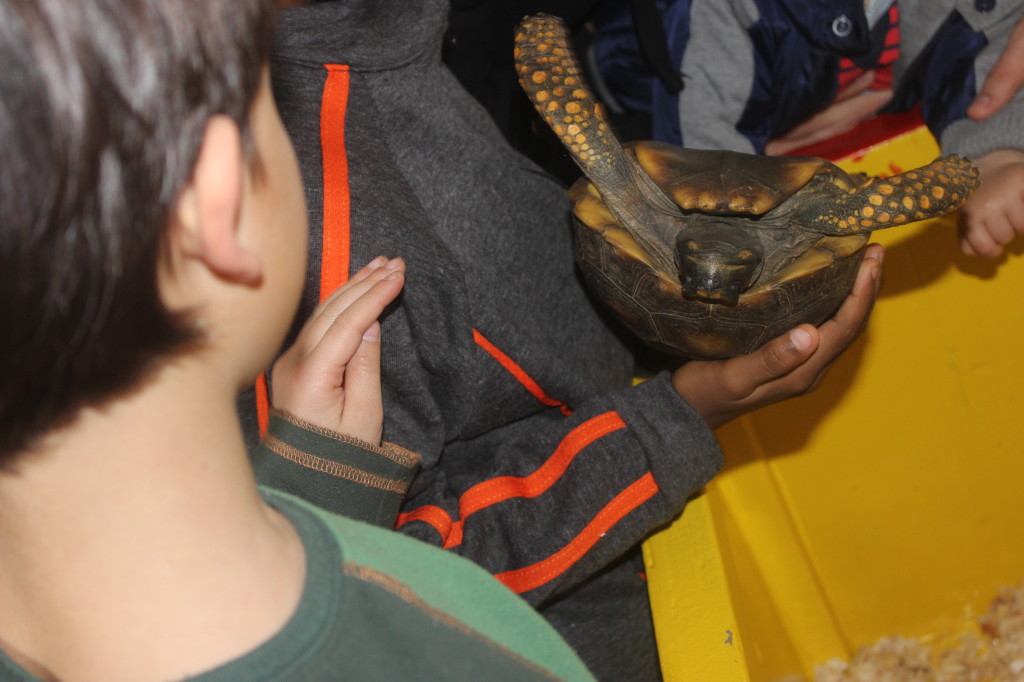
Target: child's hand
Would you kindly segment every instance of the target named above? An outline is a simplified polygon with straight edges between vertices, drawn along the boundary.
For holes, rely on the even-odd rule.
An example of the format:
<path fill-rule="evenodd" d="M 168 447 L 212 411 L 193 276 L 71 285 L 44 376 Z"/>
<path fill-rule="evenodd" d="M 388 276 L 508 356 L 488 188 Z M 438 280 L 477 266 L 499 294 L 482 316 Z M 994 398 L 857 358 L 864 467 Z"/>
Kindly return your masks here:
<path fill-rule="evenodd" d="M 769 141 L 765 147 L 765 155 L 784 155 L 802 147 L 835 137 L 852 129 L 864 121 L 874 116 L 892 97 L 892 89 L 875 90 L 870 88 L 876 78 L 876 71 L 869 70 L 859 76 L 838 92 L 831 104 L 826 108 L 782 135 Z"/>
<path fill-rule="evenodd" d="M 980 184 L 974 194 L 965 202 L 960 211 L 960 247 L 966 255 L 996 258 L 1002 254 L 1004 246 L 1012 241 L 1017 234 L 1024 233 L 1024 151 L 1012 149 L 1000 149 L 985 155 L 975 161 L 979 171 Z"/>
<path fill-rule="evenodd" d="M 852 291 L 834 317 L 817 328 L 810 325 L 802 325 L 747 355 L 719 361 L 691 361 L 675 371 L 672 380 L 677 392 L 715 429 L 740 416 L 757 408 L 811 391 L 820 383 L 831 364 L 857 337 L 866 324 L 881 285 L 881 268 L 884 252 L 879 244 L 871 244 L 868 248 Z"/>
<path fill-rule="evenodd" d="M 984 120 L 993 115 L 1009 102 L 1024 83 L 1024 17 L 1017 22 L 1001 55 L 986 77 L 981 89 L 967 110 L 968 117 L 976 121 Z"/>
<path fill-rule="evenodd" d="M 299 334 L 294 344 L 276 362 L 272 371 L 272 391 L 274 407 L 323 428 L 353 436 L 374 444 L 380 444 L 383 418 L 380 378 L 380 327 L 377 319 L 389 303 L 394 300 L 403 286 L 405 265 L 401 259 L 388 260 L 380 256 L 355 274 L 318 307 Z"/>

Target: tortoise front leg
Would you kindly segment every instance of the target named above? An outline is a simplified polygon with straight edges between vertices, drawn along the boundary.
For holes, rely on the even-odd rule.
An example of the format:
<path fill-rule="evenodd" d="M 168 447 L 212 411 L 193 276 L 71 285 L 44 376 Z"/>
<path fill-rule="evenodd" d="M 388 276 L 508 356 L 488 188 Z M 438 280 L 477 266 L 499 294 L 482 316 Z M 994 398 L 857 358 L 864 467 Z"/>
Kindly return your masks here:
<path fill-rule="evenodd" d="M 978 186 L 978 171 L 969 161 L 954 154 L 938 158 L 926 166 L 887 178 L 873 178 L 858 188 L 848 188 L 835 185 L 834 190 L 807 202 L 794 217 L 804 229 L 828 235 L 843 235 L 877 230 L 941 216 L 956 211 Z"/>

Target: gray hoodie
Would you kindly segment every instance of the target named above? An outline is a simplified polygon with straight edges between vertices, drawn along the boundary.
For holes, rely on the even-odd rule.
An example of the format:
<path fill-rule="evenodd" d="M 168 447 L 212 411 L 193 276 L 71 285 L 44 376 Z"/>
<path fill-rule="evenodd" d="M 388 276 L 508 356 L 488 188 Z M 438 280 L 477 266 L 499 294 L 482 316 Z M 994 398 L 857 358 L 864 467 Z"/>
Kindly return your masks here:
<path fill-rule="evenodd" d="M 422 469 L 410 487 L 397 520 L 397 530 L 474 559 L 543 612 L 601 679 L 657 679 L 657 660 L 638 545 L 651 531 L 672 519 L 721 467 L 723 457 L 709 427 L 675 392 L 665 372 L 633 388 L 634 359 L 618 329 L 586 292 L 573 265 L 569 207 L 564 187 L 507 145 L 485 111 L 461 88 L 439 59 L 448 4 L 443 0 L 341 0 L 283 11 L 272 63 L 275 96 L 297 150 L 307 190 L 311 232 L 309 281 L 301 319 L 316 305 L 324 253 L 331 267 L 354 271 L 378 254 L 405 258 L 408 278 L 402 297 L 383 318 L 382 365 L 385 407 L 385 439 L 422 455 Z M 287 489 L 280 466 L 266 483 Z"/>

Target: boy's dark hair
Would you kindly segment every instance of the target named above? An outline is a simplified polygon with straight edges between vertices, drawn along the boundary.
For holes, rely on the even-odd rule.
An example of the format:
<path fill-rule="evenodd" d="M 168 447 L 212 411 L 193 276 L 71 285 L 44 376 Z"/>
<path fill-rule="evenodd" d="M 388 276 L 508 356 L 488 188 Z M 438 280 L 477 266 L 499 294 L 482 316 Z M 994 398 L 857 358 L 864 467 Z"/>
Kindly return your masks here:
<path fill-rule="evenodd" d="M 198 336 L 189 320 L 171 314 L 160 300 L 156 271 L 173 205 L 190 178 L 209 117 L 219 113 L 232 117 L 244 131 L 272 40 L 275 8 L 272 0 L 0 0 L 0 393 L 0 468 L 49 430 L 69 423 L 81 408 L 102 403 L 138 385 L 161 360 L 191 344 Z"/>

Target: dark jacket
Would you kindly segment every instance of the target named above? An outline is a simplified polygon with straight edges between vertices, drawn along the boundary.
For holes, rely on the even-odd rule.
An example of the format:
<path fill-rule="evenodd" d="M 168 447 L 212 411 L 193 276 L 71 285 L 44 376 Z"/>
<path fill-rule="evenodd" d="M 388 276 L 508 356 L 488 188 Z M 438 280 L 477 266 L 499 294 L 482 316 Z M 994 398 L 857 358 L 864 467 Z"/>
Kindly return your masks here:
<path fill-rule="evenodd" d="M 627 108 L 647 112 L 652 118 L 652 138 L 686 146 L 763 152 L 764 145 L 827 106 L 837 93 L 840 57 L 859 59 L 877 46 L 860 0 L 658 0 L 667 30 L 669 52 L 685 83 L 680 95 L 670 94 L 640 58 L 629 9 L 621 2 L 607 2 L 599 16 L 595 55 L 608 89 Z M 993 121 L 978 125 L 966 119 L 966 111 L 1021 13 L 1021 0 L 898 0 L 900 53 L 894 65 L 894 98 L 884 111 L 901 112 L 920 105 L 924 121 L 946 150 L 974 156 L 1005 146 L 1018 147 L 1024 114 L 1019 96 Z"/>
<path fill-rule="evenodd" d="M 382 333 L 385 439 L 422 455 L 422 465 L 398 516 L 397 530 L 472 558 L 532 603 L 564 634 L 599 677 L 640 680 L 658 668 L 637 545 L 653 530 L 673 518 L 721 466 L 721 452 L 708 426 L 674 391 L 666 374 L 633 388 L 634 358 L 584 288 L 573 265 L 569 205 L 563 186 L 509 147 L 481 106 L 460 87 L 439 59 L 447 7 L 441 0 L 340 0 L 282 12 L 272 65 L 275 96 L 300 158 L 310 215 L 310 276 L 302 316 L 315 306 L 321 282 L 356 269 L 379 253 L 407 260 L 407 283 L 399 301 L 383 318 Z M 281 488 L 286 470 L 261 481 Z"/>

